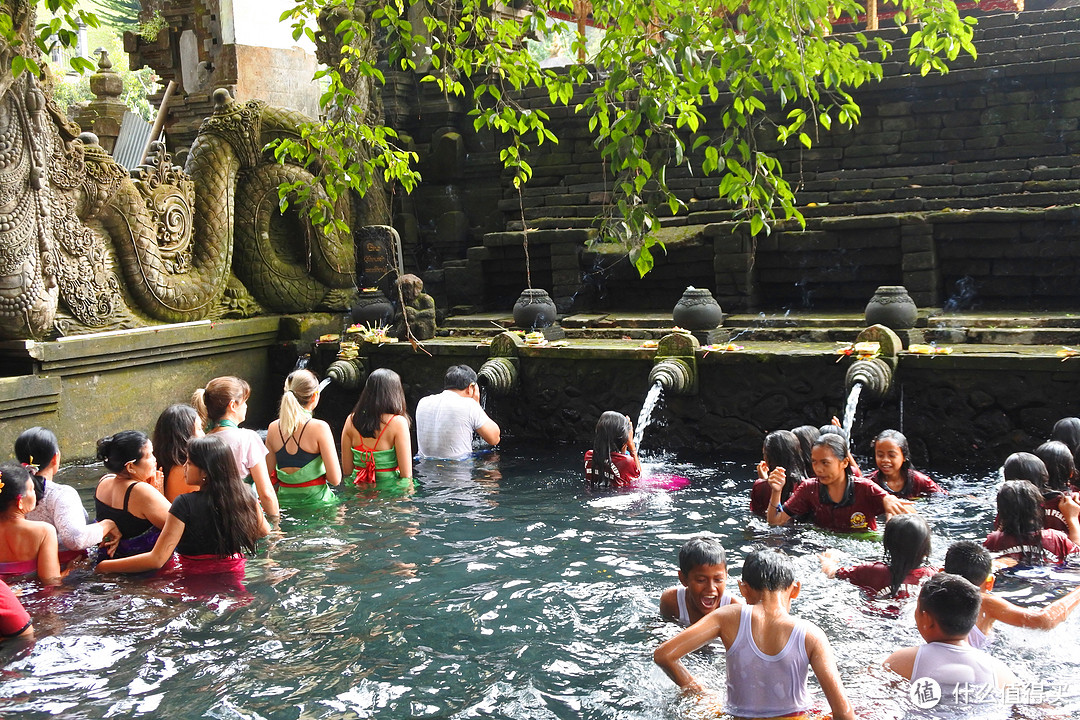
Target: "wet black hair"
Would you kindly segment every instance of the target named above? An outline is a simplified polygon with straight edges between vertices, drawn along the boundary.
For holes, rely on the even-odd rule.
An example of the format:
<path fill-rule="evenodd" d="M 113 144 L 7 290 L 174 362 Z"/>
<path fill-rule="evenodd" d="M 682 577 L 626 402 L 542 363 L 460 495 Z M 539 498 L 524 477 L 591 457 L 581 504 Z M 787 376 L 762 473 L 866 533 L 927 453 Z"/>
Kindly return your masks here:
<path fill-rule="evenodd" d="M 159 416 L 154 427 L 152 439 L 157 464 L 166 478 L 172 468 L 184 464 L 187 459 L 187 448 L 189 440 L 194 436 L 194 428 L 199 416 L 194 407 L 186 404 L 174 404 L 165 409 Z"/>
<path fill-rule="evenodd" d="M 617 483 L 619 474 L 610 457 L 612 453 L 620 452 L 629 440 L 632 427 L 630 420 L 624 414 L 614 411 L 605 411 L 597 422 L 592 450 L 591 472 L 587 473 L 587 479 L 592 483 L 598 485 L 609 485 Z"/>
<path fill-rule="evenodd" d="M 1045 561 L 1045 552 L 1043 547 L 1041 534 L 1044 515 L 1041 505 L 1042 497 L 1038 489 L 1032 483 L 1025 480 L 1012 480 L 1004 483 L 999 490 L 997 496 L 998 526 L 1001 531 L 1018 539 L 1021 551 L 1021 563 L 1038 564 Z"/>
<path fill-rule="evenodd" d="M 918 604 L 919 609 L 929 614 L 948 637 L 954 639 L 965 638 L 974 626 L 977 619 L 981 603 L 981 593 L 977 587 L 961 576 L 943 572 L 933 576 L 923 585 L 919 595 Z"/>
<path fill-rule="evenodd" d="M 723 547 L 718 538 L 707 535 L 701 535 L 692 538 L 682 545 L 679 552 L 679 563 L 680 571 L 685 574 L 690 572 L 695 568 L 706 565 L 726 565 L 726 555 Z"/>
<path fill-rule="evenodd" d="M 1058 441 L 1048 441 L 1036 448 L 1034 454 L 1043 461 L 1048 477 L 1046 485 L 1040 488 L 1046 496 L 1047 492 L 1068 492 L 1069 484 L 1075 474 L 1075 467 L 1073 455 L 1069 447 L 1065 443 Z"/>
<path fill-rule="evenodd" d="M 36 426 L 23 431 L 15 441 L 14 449 L 17 460 L 28 467 L 33 476 L 36 498 L 39 503 L 44 498 L 45 478 L 38 474 L 42 468 L 48 466 L 60 452 L 56 435 L 51 431 L 45 428 Z"/>
<path fill-rule="evenodd" d="M 0 481 L 4 485 L 0 489 L 0 513 L 6 512 L 26 491 L 27 482 L 31 479 L 30 471 L 20 463 L 15 461 L 7 461 L 0 464 Z"/>
<path fill-rule="evenodd" d="M 829 433 L 824 433 L 813 443 L 813 448 L 819 447 L 825 447 L 840 460 L 849 459 L 849 453 L 848 444 L 843 434 L 831 432 Z M 850 480 L 853 476 L 853 469 L 850 462 L 845 469 L 845 475 Z"/>
<path fill-rule="evenodd" d="M 127 462 L 136 462 L 141 459 L 143 450 L 150 438 L 144 433 L 136 430 L 126 430 L 101 439 L 97 443 L 97 459 L 103 462 L 106 468 L 112 472 L 118 474 L 124 472 Z"/>
<path fill-rule="evenodd" d="M 792 586 L 796 580 L 792 561 L 790 557 L 778 550 L 756 546 L 747 556 L 743 564 L 741 580 L 755 591 L 782 591 Z"/>
<path fill-rule="evenodd" d="M 806 473 L 806 478 L 812 476 L 812 464 L 811 453 L 813 444 L 821 435 L 819 428 L 811 425 L 802 425 L 792 429 L 793 434 L 799 439 Z"/>
<path fill-rule="evenodd" d="M 781 502 L 786 501 L 798 484 L 808 477 L 808 471 L 804 464 L 801 446 L 798 438 L 793 432 L 786 430 L 775 430 L 766 436 L 763 445 L 763 457 L 770 470 L 782 466 L 786 472 L 786 481 L 781 494 Z"/>
<path fill-rule="evenodd" d="M 1003 465 L 1003 475 L 1005 481 L 1026 480 L 1042 491 L 1047 485 L 1049 478 L 1047 467 L 1039 457 L 1031 453 L 1023 452 L 1017 452 L 1008 456 Z"/>
<path fill-rule="evenodd" d="M 1051 439 L 1062 442 L 1074 453 L 1080 449 L 1080 418 L 1074 417 L 1065 417 L 1060 419 L 1054 424 L 1051 435 Z"/>
<path fill-rule="evenodd" d="M 205 493 L 211 517 L 207 525 L 212 535 L 218 557 L 227 557 L 246 550 L 254 553 L 258 539 L 262 536 L 259 507 L 250 491 L 240 478 L 238 469 L 230 448 L 221 438 L 211 434 L 203 437 L 194 437 L 190 440 L 187 451 L 189 463 L 206 473 L 206 480 L 198 492 Z"/>
<path fill-rule="evenodd" d="M 993 566 L 991 553 L 986 547 L 974 541 L 964 540 L 957 542 L 950 546 L 946 554 L 943 568 L 944 572 L 954 574 L 963 577 L 977 587 L 981 587 L 983 582 L 991 575 Z"/>
<path fill-rule="evenodd" d="M 444 377 L 444 389 L 459 390 L 459 391 L 467 389 L 470 385 L 477 382 L 477 374 L 469 365 L 454 365 L 448 368 Z"/>
<path fill-rule="evenodd" d="M 931 531 L 925 520 L 918 513 L 893 516 L 885 525 L 883 534 L 884 556 L 885 563 L 889 566 L 891 581 L 891 596 L 895 596 L 900 589 L 909 573 L 925 563 L 931 551 Z"/>
<path fill-rule="evenodd" d="M 899 495 L 906 496 L 913 494 L 913 485 L 912 468 L 910 458 L 910 447 L 906 436 L 898 430 L 886 429 L 879 433 L 873 440 L 873 449 L 876 457 L 876 448 L 878 441 L 889 440 L 897 445 L 904 458 L 899 471 L 904 480 L 904 485 Z M 886 482 L 879 472 L 878 481 L 879 485 L 885 486 Z"/>
<path fill-rule="evenodd" d="M 850 436 L 849 432 L 845 428 L 830 423 L 822 426 L 819 429 L 820 435 L 825 436 L 823 435 L 833 434 L 838 435 L 844 438 L 845 442 L 849 440 Z"/>
<path fill-rule="evenodd" d="M 368 376 L 363 389 L 352 412 L 352 425 L 362 437 L 377 437 L 382 425 L 382 415 L 387 414 L 404 416 L 411 426 L 411 420 L 408 414 L 404 392 L 400 376 L 395 372 L 387 368 L 380 368 L 375 370 Z"/>

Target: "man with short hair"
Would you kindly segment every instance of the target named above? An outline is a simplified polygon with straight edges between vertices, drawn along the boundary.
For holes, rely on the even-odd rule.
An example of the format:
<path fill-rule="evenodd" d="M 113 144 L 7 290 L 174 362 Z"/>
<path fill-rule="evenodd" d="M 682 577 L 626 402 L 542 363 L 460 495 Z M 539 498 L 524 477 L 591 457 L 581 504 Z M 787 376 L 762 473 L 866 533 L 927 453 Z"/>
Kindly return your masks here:
<path fill-rule="evenodd" d="M 416 420 L 418 453 L 422 456 L 449 459 L 459 459 L 469 456 L 472 451 L 472 440 L 474 431 L 491 446 L 500 443 L 500 428 L 485 412 L 479 402 L 480 396 L 476 372 L 468 365 L 455 365 L 448 369 L 444 377 L 444 392 L 422 398 L 417 405 Z"/>

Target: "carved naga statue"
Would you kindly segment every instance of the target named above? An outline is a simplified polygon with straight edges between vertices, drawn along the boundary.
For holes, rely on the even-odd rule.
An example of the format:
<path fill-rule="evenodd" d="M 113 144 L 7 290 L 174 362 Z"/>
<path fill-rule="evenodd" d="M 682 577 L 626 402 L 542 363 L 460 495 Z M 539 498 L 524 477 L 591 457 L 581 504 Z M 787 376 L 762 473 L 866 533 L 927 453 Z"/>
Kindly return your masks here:
<path fill-rule="evenodd" d="M 216 90 L 214 114 L 204 122 L 183 170 L 175 166 L 161 144 L 155 144 L 146 164 L 129 173 L 96 143 L 96 138 L 65 118 L 50 96 L 50 76 L 10 75 L 10 48 L 0 50 L 0 339 L 26 339 L 163 322 L 177 322 L 269 312 L 306 312 L 318 307 L 345 309 L 354 286 L 352 236 L 314 227 L 291 206 L 284 216 L 279 212 L 278 185 L 299 180 L 314 183 L 310 172 L 295 166 L 277 164 L 262 148 L 275 138 L 295 134 L 306 116 L 256 101 L 235 103 L 226 90 Z M 347 199 L 340 204 L 340 218 L 350 222 Z M 33 29 L 32 11 L 24 22 Z"/>

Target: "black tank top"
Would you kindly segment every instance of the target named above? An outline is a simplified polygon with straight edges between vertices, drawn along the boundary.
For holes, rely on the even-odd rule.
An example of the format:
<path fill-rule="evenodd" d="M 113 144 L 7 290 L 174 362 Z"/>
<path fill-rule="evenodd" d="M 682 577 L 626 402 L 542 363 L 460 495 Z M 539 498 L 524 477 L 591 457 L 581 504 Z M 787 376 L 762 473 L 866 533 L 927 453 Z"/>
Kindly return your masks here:
<path fill-rule="evenodd" d="M 95 504 L 96 520 L 110 519 L 114 521 L 123 538 L 127 539 L 141 535 L 154 526 L 149 520 L 134 516 L 128 510 L 128 504 L 131 493 L 137 482 L 132 482 L 128 487 L 125 493 L 122 509 L 116 509 L 106 504 L 95 496 Z"/>
<path fill-rule="evenodd" d="M 295 453 L 286 450 L 289 439 L 285 438 L 279 423 L 279 434 L 282 439 L 283 445 L 282 449 L 275 454 L 276 458 L 276 465 L 281 468 L 302 468 L 315 459 L 321 457 L 321 454 L 317 452 L 314 453 L 302 450 L 300 443 L 309 421 L 302 426 L 300 434 L 296 441 L 297 449 Z"/>

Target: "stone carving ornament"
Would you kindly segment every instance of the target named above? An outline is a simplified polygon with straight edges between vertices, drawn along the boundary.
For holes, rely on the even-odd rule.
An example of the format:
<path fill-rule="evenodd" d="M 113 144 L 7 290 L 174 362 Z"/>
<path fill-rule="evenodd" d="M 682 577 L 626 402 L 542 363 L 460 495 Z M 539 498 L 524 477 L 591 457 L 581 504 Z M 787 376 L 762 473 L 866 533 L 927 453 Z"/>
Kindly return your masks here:
<path fill-rule="evenodd" d="M 278 164 L 261 149 L 275 138 L 295 135 L 305 116 L 256 101 L 236 104 L 224 89 L 214 93 L 215 109 L 191 147 L 186 168 L 176 167 L 162 145 L 155 146 L 145 164 L 130 174 L 97 144 L 96 137 L 67 120 L 51 98 L 50 76 L 10 75 L 11 48 L 0 49 L 0 339 L 42 338 L 66 333 L 160 322 L 181 322 L 261 309 L 282 312 L 305 312 L 332 303 L 337 310 L 354 285 L 352 238 L 347 234 L 316 229 L 292 209 L 283 216 L 278 210 L 277 187 L 284 182 L 312 182 L 312 175 L 300 167 Z M 17 0 L 14 16 L 32 31 L 34 16 L 25 0 Z M 339 207 L 340 218 L 350 221 L 347 198 Z"/>

